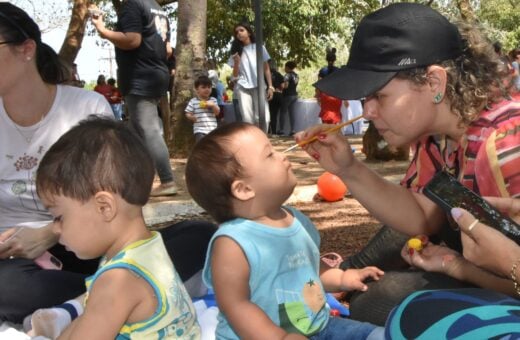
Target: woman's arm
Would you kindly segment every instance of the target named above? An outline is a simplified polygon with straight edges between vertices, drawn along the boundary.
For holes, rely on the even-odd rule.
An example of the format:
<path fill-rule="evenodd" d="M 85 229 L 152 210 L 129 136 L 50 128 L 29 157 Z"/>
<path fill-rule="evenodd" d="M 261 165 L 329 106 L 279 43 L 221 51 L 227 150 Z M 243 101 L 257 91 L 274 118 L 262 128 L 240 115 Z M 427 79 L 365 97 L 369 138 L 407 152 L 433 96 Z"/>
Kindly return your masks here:
<path fill-rule="evenodd" d="M 118 48 L 125 50 L 130 50 L 138 48 L 141 44 L 142 40 L 142 36 L 140 33 L 132 32 L 121 32 L 113 31 L 105 27 L 102 14 L 101 16 L 92 17 L 91 19 L 93 24 L 96 28 L 101 38 L 106 39 L 110 41 Z"/>
<path fill-rule="evenodd" d="M 268 85 L 267 96 L 267 100 L 269 100 L 273 97 L 274 89 L 274 88 L 272 84 L 272 76 L 268 62 L 264 62 L 264 69 L 265 77 L 267 81 Z"/>
<path fill-rule="evenodd" d="M 318 141 L 306 145 L 304 149 L 322 165 L 324 169 L 340 177 L 348 187 L 353 196 L 379 221 L 397 230 L 410 235 L 435 233 L 446 220 L 445 214 L 431 201 L 422 194 L 415 193 L 397 184 L 391 183 L 369 168 L 352 154 L 348 141 L 338 133 L 325 133 L 332 126 L 328 125 L 320 125 L 311 128 L 302 133 L 296 135 L 296 140 L 300 142 L 318 135 Z"/>
<path fill-rule="evenodd" d="M 53 222 L 52 222 L 41 228 L 24 228 L 20 231 L 19 228 L 13 228 L 6 231 L 0 235 L 0 259 L 5 259 L 11 257 L 15 257 L 33 259 L 41 255 L 47 250 L 53 246 L 58 242 L 58 235 L 52 230 Z"/>
<path fill-rule="evenodd" d="M 281 328 L 274 324 L 266 314 L 255 304 L 250 301 L 249 274 L 249 264 L 240 246 L 233 240 L 227 237 L 221 236 L 214 241 L 211 257 L 211 267 L 212 279 L 218 306 L 240 338 L 249 339 L 285 339 L 283 338 L 305 339 L 305 337 L 296 334 L 290 335 Z"/>

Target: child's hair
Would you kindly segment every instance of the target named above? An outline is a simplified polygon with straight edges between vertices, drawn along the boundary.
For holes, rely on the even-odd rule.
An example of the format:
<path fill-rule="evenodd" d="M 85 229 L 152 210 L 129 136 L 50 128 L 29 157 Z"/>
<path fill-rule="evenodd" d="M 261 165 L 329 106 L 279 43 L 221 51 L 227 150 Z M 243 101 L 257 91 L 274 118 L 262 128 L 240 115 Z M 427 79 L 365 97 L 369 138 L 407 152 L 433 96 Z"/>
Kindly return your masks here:
<path fill-rule="evenodd" d="M 294 70 L 295 69 L 297 65 L 296 62 L 292 61 L 289 61 L 285 63 L 285 67 L 286 67 L 291 70 Z"/>
<path fill-rule="evenodd" d="M 115 86 L 116 82 L 117 81 L 113 78 L 109 78 L 107 81 L 107 84 L 114 86 Z"/>
<path fill-rule="evenodd" d="M 457 25 L 460 33 L 465 43 L 464 51 L 462 55 L 454 60 L 449 60 L 438 63 L 446 69 L 448 77 L 445 96 L 450 100 L 451 109 L 459 118 L 461 123 L 468 124 L 475 120 L 483 109 L 491 103 L 499 101 L 508 89 L 496 92 L 495 87 L 503 87 L 502 80 L 510 74 L 507 68 L 500 60 L 499 56 L 495 52 L 495 48 L 476 25 L 458 21 Z M 426 84 L 428 80 L 427 75 L 428 66 L 400 71 L 395 78 L 409 80 L 418 85 Z"/>
<path fill-rule="evenodd" d="M 256 128 L 254 125 L 241 122 L 235 122 L 221 126 L 214 130 L 203 138 L 196 144 L 189 157 L 187 163 L 185 173 L 187 188 L 192 198 L 215 219 L 219 224 L 237 217 L 233 213 L 231 186 L 233 181 L 244 176 L 242 167 L 236 157 L 235 153 L 230 150 L 230 145 L 234 136 L 240 133 L 245 133 L 249 130 Z"/>
<path fill-rule="evenodd" d="M 194 83 L 194 87 L 197 88 L 200 86 L 207 86 L 212 87 L 212 83 L 208 76 L 202 75 L 197 78 Z"/>
<path fill-rule="evenodd" d="M 122 122 L 96 116 L 90 116 L 68 131 L 50 148 L 41 161 L 37 171 L 36 182 L 37 191 L 39 195 L 61 195 L 84 202 L 88 200 L 100 191 L 108 191 L 118 194 L 128 203 L 143 206 L 148 200 L 154 177 L 154 169 L 153 162 L 141 139 Z"/>

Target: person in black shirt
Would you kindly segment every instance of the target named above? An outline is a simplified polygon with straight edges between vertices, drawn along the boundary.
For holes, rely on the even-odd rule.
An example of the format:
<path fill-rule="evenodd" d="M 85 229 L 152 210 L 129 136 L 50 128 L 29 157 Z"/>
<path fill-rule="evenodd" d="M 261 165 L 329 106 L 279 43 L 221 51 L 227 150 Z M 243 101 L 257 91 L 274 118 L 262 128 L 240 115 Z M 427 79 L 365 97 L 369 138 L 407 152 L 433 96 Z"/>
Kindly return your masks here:
<path fill-rule="evenodd" d="M 169 152 L 162 135 L 162 131 L 157 106 L 161 97 L 167 93 L 170 77 L 166 58 L 173 53 L 169 42 L 170 36 L 170 28 L 166 13 L 155 0 L 127 0 L 122 3 L 118 16 L 118 20 L 115 31 L 106 28 L 103 19 L 103 15 L 93 11 L 92 22 L 101 37 L 109 40 L 115 45 L 116 59 L 118 66 L 118 82 L 126 104 L 132 125 L 142 134 L 146 145 L 154 161 L 161 182 L 160 186 L 152 190 L 151 196 L 175 195 L 177 191 L 169 159 Z"/>

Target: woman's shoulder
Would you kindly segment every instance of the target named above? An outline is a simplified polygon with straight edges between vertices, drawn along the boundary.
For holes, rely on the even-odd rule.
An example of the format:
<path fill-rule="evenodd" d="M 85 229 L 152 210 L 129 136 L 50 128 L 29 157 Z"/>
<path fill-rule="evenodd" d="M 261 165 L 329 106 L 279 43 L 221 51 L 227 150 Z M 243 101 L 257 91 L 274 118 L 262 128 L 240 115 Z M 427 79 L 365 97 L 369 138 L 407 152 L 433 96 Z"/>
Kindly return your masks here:
<path fill-rule="evenodd" d="M 97 92 L 67 85 L 58 85 L 58 91 L 56 101 L 59 110 L 69 110 L 75 112 L 78 116 L 82 112 L 90 114 L 106 114 L 110 116 L 111 110 L 110 105 L 103 95 Z"/>

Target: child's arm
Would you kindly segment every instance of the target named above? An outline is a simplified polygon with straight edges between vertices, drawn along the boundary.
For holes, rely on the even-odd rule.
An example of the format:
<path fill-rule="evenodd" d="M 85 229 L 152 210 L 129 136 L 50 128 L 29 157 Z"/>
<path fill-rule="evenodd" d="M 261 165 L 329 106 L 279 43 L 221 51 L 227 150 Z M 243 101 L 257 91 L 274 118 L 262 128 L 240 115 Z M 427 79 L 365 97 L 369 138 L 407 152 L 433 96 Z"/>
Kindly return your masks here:
<path fill-rule="evenodd" d="M 135 322 L 147 319 L 152 316 L 157 305 L 152 287 L 144 280 L 126 269 L 111 269 L 102 274 L 94 283 L 89 295 L 83 315 L 79 317 L 60 335 L 59 340 L 76 339 L 115 339 L 125 322 Z"/>
<path fill-rule="evenodd" d="M 288 334 L 281 328 L 274 324 L 266 314 L 256 305 L 250 301 L 249 276 L 249 264 L 241 248 L 235 241 L 230 238 L 222 236 L 216 239 L 214 243 L 211 258 L 211 270 L 216 299 L 220 310 L 226 317 L 233 328 L 240 338 L 251 339 L 306 339 L 302 335 L 296 334 Z"/>
<path fill-rule="evenodd" d="M 195 123 L 197 120 L 193 112 L 190 112 L 186 111 L 185 114 L 186 118 L 192 122 Z"/>
<path fill-rule="evenodd" d="M 384 273 L 383 271 L 376 267 L 371 266 L 360 269 L 349 269 L 344 271 L 340 269 L 328 267 L 326 264 L 321 263 L 320 268 L 320 277 L 325 291 L 330 292 L 336 292 L 348 290 L 355 290 L 366 291 L 368 287 L 364 283 L 365 279 L 371 278 L 377 281 Z"/>

